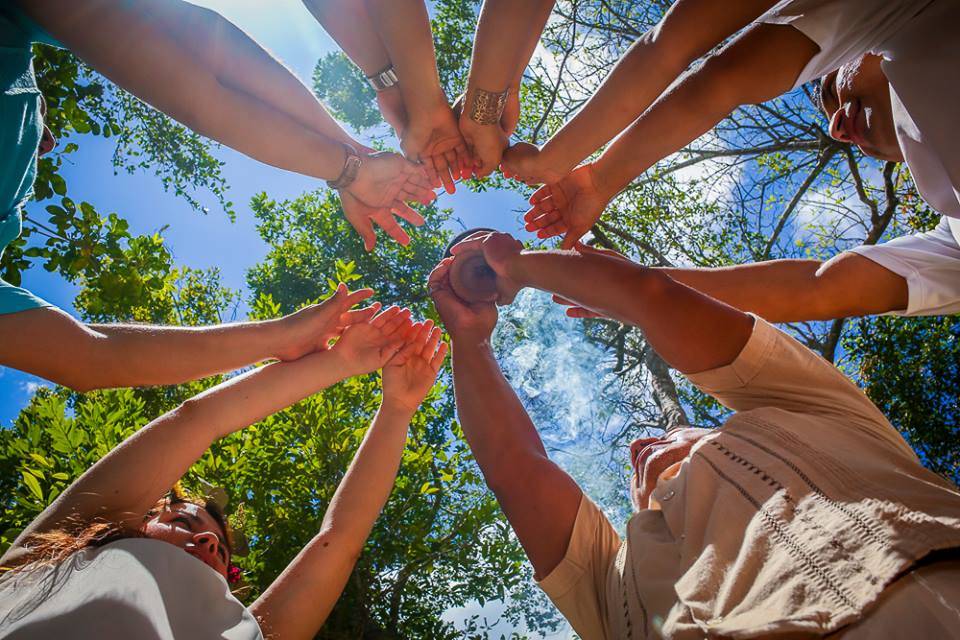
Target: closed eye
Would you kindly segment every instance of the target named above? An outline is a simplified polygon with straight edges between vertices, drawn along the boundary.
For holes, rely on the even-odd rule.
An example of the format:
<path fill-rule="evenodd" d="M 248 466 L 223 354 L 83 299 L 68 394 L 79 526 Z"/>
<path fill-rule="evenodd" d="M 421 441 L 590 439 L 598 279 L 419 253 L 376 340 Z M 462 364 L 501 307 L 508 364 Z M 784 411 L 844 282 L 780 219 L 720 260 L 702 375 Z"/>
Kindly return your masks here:
<path fill-rule="evenodd" d="M 181 516 L 171 518 L 170 522 L 181 524 L 189 531 L 193 532 L 193 528 L 192 524 L 188 518 Z"/>

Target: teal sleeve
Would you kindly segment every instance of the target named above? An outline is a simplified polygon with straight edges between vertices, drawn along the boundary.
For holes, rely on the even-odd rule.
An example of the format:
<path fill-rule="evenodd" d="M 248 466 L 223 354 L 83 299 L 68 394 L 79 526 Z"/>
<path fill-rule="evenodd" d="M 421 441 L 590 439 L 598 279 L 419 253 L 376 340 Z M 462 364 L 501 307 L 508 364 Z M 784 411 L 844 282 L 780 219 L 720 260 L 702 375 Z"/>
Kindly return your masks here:
<path fill-rule="evenodd" d="M 24 289 L 12 285 L 0 279 L 0 315 L 14 313 L 38 308 L 51 307 L 54 306 Z"/>

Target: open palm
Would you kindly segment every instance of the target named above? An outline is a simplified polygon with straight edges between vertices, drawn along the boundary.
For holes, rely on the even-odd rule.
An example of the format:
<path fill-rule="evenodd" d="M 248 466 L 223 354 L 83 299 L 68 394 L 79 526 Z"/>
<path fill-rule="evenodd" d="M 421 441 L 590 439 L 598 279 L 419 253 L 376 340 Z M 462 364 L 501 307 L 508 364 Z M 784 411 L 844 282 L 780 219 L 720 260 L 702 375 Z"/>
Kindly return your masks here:
<path fill-rule="evenodd" d="M 370 251 L 376 246 L 376 234 L 374 225 L 381 227 L 388 235 L 402 245 L 407 246 L 410 241 L 410 237 L 400 225 L 397 218 L 401 218 L 416 226 L 421 226 L 426 221 L 419 213 L 403 202 L 395 203 L 391 206 L 376 207 L 368 206 L 347 192 L 341 194 L 341 204 L 345 217 L 363 239 L 365 250 Z"/>
<path fill-rule="evenodd" d="M 442 331 L 429 320 L 413 326 L 406 343 L 382 369 L 384 399 L 395 402 L 415 411 L 432 387 L 447 352 L 448 344 L 440 342 Z"/>
<path fill-rule="evenodd" d="M 572 248 L 600 217 L 610 198 L 598 188 L 591 163 L 580 166 L 556 183 L 543 186 L 532 195 L 530 201 L 533 206 L 525 215 L 526 227 L 528 231 L 536 232 L 539 238 L 548 238 L 563 234 L 566 235 L 561 245 L 565 249 Z"/>
<path fill-rule="evenodd" d="M 413 325 L 410 320 L 410 310 L 392 306 L 366 321 L 349 325 L 343 332 L 341 337 L 330 350 L 341 358 L 346 369 L 352 375 L 361 375 L 382 368 L 402 347 Z M 358 309 L 354 314 L 366 311 Z"/>
<path fill-rule="evenodd" d="M 405 159 L 400 154 L 389 152 L 372 153 L 365 157 L 355 180 L 345 191 L 369 207 L 385 207 L 408 201 L 417 201 L 425 203 L 432 201 L 435 197 L 423 168 Z"/>

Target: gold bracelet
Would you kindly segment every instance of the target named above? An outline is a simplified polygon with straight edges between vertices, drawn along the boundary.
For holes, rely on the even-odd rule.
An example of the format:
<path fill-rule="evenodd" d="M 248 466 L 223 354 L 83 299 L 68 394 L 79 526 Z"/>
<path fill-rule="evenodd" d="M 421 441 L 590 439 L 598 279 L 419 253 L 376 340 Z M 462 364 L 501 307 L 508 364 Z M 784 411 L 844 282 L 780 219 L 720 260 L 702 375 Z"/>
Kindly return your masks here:
<path fill-rule="evenodd" d="M 469 117 L 478 124 L 483 125 L 498 124 L 504 109 L 509 89 L 502 92 L 491 92 L 480 89 L 474 89 L 469 111 Z"/>

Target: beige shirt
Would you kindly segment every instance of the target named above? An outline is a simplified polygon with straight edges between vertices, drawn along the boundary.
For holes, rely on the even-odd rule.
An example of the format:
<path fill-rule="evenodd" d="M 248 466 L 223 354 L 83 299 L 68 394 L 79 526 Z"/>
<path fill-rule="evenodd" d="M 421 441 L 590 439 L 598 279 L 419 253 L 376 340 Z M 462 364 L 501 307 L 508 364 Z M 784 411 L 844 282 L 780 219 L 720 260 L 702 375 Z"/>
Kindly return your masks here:
<path fill-rule="evenodd" d="M 232 595 L 224 578 L 203 563 L 177 547 L 162 541 L 137 538 L 117 541 L 100 548 L 82 550 L 55 567 L 40 566 L 6 574 L 0 581 L 0 639 L 9 640 L 51 638 L 69 638 L 79 640 L 129 639 L 146 640 L 264 640 L 258 625 L 252 614 Z"/>
<path fill-rule="evenodd" d="M 832 365 L 759 318 L 750 339 L 733 364 L 689 377 L 693 383 L 737 412 L 724 426 L 696 443 L 677 476 L 660 482 L 652 495 L 662 510 L 643 510 L 631 518 L 623 541 L 590 499 L 583 498 L 565 559 L 539 583 L 584 640 L 607 638 L 800 637 L 829 634 L 844 629 L 844 639 L 877 637 L 866 623 L 892 617 L 879 614 L 885 610 L 912 611 L 916 616 L 896 618 L 912 637 L 953 637 L 960 631 L 960 563 L 935 563 L 919 578 L 906 572 L 932 551 L 960 547 L 960 493 L 955 486 L 922 467 L 913 451 L 864 394 Z"/>

